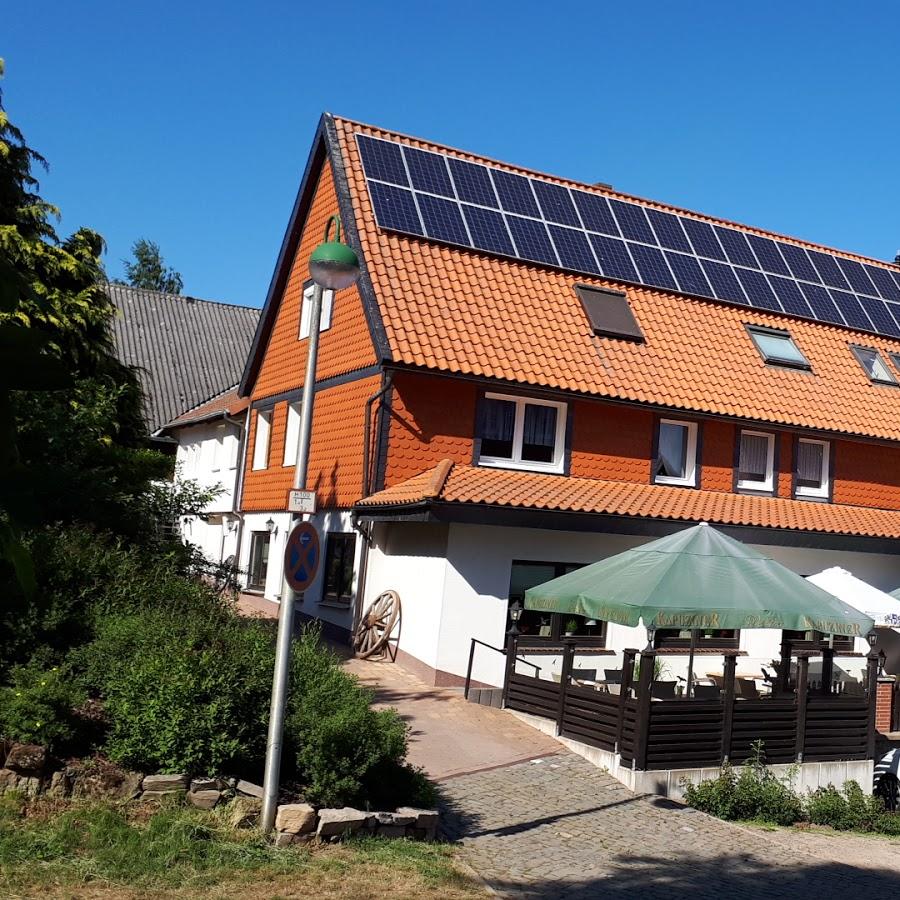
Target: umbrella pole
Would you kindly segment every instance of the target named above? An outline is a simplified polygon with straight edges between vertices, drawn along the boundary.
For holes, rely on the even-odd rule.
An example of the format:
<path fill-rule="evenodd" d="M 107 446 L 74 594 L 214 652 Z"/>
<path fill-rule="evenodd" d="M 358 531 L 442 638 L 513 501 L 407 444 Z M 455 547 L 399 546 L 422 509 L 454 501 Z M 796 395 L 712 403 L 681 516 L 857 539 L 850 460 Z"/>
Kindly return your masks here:
<path fill-rule="evenodd" d="M 692 684 L 693 678 L 694 658 L 696 645 L 697 629 L 691 629 L 691 635 L 688 668 L 687 681 L 687 696 L 689 700 L 693 695 L 693 691 Z"/>

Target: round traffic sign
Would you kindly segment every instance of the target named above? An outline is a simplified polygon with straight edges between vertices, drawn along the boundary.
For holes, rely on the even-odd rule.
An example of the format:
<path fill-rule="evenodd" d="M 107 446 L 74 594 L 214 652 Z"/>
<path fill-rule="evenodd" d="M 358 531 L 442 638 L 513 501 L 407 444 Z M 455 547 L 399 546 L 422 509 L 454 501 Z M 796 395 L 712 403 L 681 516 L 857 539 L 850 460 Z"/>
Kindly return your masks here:
<path fill-rule="evenodd" d="M 301 522 L 291 532 L 286 543 L 285 552 L 285 578 L 292 589 L 297 592 L 305 591 L 312 583 L 317 573 L 320 560 L 320 544 L 317 532 L 313 525 L 308 522 Z"/>

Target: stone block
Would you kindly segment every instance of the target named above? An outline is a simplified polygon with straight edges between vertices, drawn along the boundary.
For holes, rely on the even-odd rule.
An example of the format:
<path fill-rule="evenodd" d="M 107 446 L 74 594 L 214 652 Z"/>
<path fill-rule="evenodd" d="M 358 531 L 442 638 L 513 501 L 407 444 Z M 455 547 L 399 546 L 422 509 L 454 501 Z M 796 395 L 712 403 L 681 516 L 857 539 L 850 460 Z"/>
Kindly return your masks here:
<path fill-rule="evenodd" d="M 50 784 L 45 792 L 48 797 L 63 798 L 70 797 L 72 790 L 72 780 L 69 774 L 62 770 L 52 773 Z"/>
<path fill-rule="evenodd" d="M 190 792 L 212 791 L 210 790 L 222 791 L 226 789 L 227 785 L 224 779 L 214 778 L 194 778 L 190 784 Z"/>
<path fill-rule="evenodd" d="M 418 820 L 418 816 L 415 811 L 404 812 L 398 811 L 393 813 L 385 814 L 390 816 L 390 823 L 384 823 L 400 826 L 404 826 L 415 825 Z"/>
<path fill-rule="evenodd" d="M 367 814 L 359 810 L 349 807 L 344 807 L 337 809 L 323 809 L 319 811 L 319 821 L 316 834 L 319 838 L 339 837 L 345 834 L 356 832 L 365 825 Z"/>
<path fill-rule="evenodd" d="M 439 813 L 435 810 L 428 810 L 409 807 L 399 807 L 395 814 L 395 822 L 397 822 L 397 816 L 408 817 L 414 817 L 414 821 L 409 823 L 419 828 L 426 829 L 436 828 L 439 820 Z"/>
<path fill-rule="evenodd" d="M 221 798 L 222 794 L 220 790 L 204 790 L 200 791 L 193 791 L 188 794 L 188 800 L 194 807 L 207 810 L 214 808 Z"/>
<path fill-rule="evenodd" d="M 145 792 L 150 791 L 155 792 L 186 791 L 189 783 L 189 779 L 187 775 L 149 775 L 143 778 L 142 787 Z"/>
<path fill-rule="evenodd" d="M 279 848 L 289 846 L 295 842 L 296 836 L 293 834 L 285 832 L 276 832 L 274 839 L 274 845 Z"/>
<path fill-rule="evenodd" d="M 239 780 L 236 784 L 236 790 L 239 794 L 259 799 L 261 800 L 264 795 L 263 787 L 260 786 L 245 780 Z"/>
<path fill-rule="evenodd" d="M 140 799 L 143 801 L 161 801 L 169 799 L 179 799 L 185 796 L 184 790 L 151 790 L 142 792 Z"/>
<path fill-rule="evenodd" d="M 256 798 L 248 797 L 235 797 L 228 806 L 229 818 L 230 825 L 234 828 L 254 824 L 257 820 L 261 811 L 262 805 L 262 801 Z"/>
<path fill-rule="evenodd" d="M 0 794 L 4 793 L 7 791 L 16 789 L 20 780 L 21 776 L 17 773 L 11 770 L 3 768 L 5 769 L 0 769 Z"/>
<path fill-rule="evenodd" d="M 137 797 L 140 793 L 144 778 L 140 773 L 123 770 L 111 766 L 95 771 L 70 771 L 66 773 L 71 785 L 70 792 L 73 797 L 80 798 L 103 799 L 107 798 L 129 800 Z"/>
<path fill-rule="evenodd" d="M 382 837 L 389 838 L 405 838 L 407 830 L 406 826 L 394 825 L 385 825 L 378 828 L 377 834 Z"/>
<path fill-rule="evenodd" d="M 280 832 L 298 834 L 315 831 L 317 817 L 314 807 L 305 803 L 287 804 L 279 806 L 276 814 L 275 829 Z"/>
<path fill-rule="evenodd" d="M 14 743 L 8 752 L 5 762 L 5 767 L 21 774 L 39 774 L 43 771 L 47 758 L 47 752 L 44 747 L 36 744 L 30 744 Z"/>

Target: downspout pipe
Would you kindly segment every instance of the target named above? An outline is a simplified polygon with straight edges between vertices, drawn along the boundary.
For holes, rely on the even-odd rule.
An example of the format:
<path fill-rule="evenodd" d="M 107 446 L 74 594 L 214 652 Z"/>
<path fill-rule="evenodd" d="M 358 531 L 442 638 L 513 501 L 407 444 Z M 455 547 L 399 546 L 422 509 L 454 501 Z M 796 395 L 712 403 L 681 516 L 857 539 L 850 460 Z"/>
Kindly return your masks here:
<path fill-rule="evenodd" d="M 369 397 L 365 406 L 363 465 L 363 476 L 362 493 L 363 497 L 368 496 L 371 488 L 370 469 L 370 458 L 372 454 L 371 441 L 372 415 L 372 409 L 375 402 L 383 398 L 392 387 L 393 379 L 393 374 L 389 371 L 385 376 L 383 383 L 379 390 Z M 376 464 L 378 456 L 376 452 L 375 456 Z"/>

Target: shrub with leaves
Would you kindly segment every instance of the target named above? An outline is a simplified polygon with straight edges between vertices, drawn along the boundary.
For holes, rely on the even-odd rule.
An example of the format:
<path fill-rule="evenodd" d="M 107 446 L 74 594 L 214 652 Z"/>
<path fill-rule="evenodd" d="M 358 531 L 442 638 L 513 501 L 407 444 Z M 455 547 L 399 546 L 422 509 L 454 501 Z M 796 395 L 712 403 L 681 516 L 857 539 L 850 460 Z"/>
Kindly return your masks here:
<path fill-rule="evenodd" d="M 62 753 L 70 748 L 76 736 L 77 720 L 72 712 L 85 701 L 85 693 L 68 675 L 57 668 L 45 669 L 36 663 L 12 669 L 10 686 L 0 689 L 0 736 L 17 741 L 41 744 L 55 753 Z"/>
<path fill-rule="evenodd" d="M 832 785 L 812 791 L 806 800 L 806 810 L 809 821 L 815 824 L 829 826 L 837 830 L 878 831 L 880 821 L 886 816 L 883 802 L 880 798 L 865 794 L 859 784 L 854 781 L 847 781 L 841 791 Z M 888 819 L 895 818 L 900 825 L 900 817 L 887 817 Z"/>

